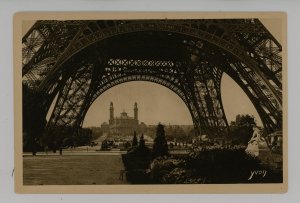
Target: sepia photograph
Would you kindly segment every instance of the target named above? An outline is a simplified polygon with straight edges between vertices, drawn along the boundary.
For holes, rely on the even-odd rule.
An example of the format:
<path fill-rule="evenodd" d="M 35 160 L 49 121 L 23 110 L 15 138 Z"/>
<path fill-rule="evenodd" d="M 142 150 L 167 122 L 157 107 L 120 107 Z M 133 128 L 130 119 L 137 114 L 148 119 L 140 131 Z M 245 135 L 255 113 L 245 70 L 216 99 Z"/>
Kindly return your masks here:
<path fill-rule="evenodd" d="M 287 188 L 287 113 L 286 13 L 95 13 L 32 13 L 16 13 L 14 21 L 15 147 L 16 192 L 25 193 L 165 193 L 222 193 L 285 192 Z"/>

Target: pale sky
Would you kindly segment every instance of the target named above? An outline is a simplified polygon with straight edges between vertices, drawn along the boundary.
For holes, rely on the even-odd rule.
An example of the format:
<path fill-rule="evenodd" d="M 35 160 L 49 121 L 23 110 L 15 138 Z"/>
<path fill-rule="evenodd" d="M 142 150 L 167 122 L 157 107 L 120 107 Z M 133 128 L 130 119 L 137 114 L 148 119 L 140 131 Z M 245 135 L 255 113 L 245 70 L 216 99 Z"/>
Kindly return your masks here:
<path fill-rule="evenodd" d="M 133 82 L 129 82 L 118 85 L 104 92 L 101 96 L 97 98 L 88 111 L 83 124 L 83 127 L 96 126 L 100 126 L 102 122 L 107 122 L 109 118 L 109 104 L 112 100 L 114 104 L 115 112 L 115 116 L 119 116 L 124 109 L 130 116 L 133 116 L 133 108 L 134 102 L 138 102 L 139 114 L 139 121 L 148 124 L 156 124 L 159 122 L 166 124 L 192 124 L 191 116 L 184 102 L 173 92 L 165 87 L 154 83 L 138 81 Z M 261 121 L 254 107 L 247 96 L 242 90 L 228 75 L 224 74 L 222 78 L 221 91 L 222 100 L 225 112 L 228 122 L 235 120 L 235 116 L 238 114 L 249 114 L 254 116 L 259 126 L 262 125 Z M 281 42 L 282 33 L 281 32 L 281 22 L 277 19 L 260 19 L 262 22 L 278 41 Z M 27 32 L 34 22 L 23 22 L 23 35 Z M 231 91 L 235 93 L 233 97 Z"/>

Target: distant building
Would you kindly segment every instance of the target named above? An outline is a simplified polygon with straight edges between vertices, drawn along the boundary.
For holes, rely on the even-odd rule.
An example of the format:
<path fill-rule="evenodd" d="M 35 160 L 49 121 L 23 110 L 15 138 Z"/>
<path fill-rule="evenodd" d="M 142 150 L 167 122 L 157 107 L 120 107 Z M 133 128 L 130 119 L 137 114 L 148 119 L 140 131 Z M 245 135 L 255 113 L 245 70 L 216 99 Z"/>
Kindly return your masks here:
<path fill-rule="evenodd" d="M 114 107 L 112 102 L 110 103 L 109 114 L 109 123 L 105 122 L 101 124 L 101 128 L 104 133 L 108 133 L 109 135 L 122 136 L 120 137 L 132 136 L 134 132 L 134 131 L 139 132 L 139 126 L 144 129 L 148 128 L 147 127 L 143 122 L 139 125 L 138 114 L 138 107 L 136 101 L 134 104 L 134 117 L 130 117 L 125 111 L 122 112 L 119 117 L 115 117 L 114 114 Z"/>
<path fill-rule="evenodd" d="M 101 128 L 103 132 L 109 132 L 109 124 L 107 122 L 103 122 L 101 125 Z"/>
<path fill-rule="evenodd" d="M 156 135 L 156 131 L 157 125 L 147 125 L 143 122 L 139 122 L 138 117 L 138 106 L 137 102 L 134 103 L 133 112 L 133 117 L 129 116 L 124 109 L 120 116 L 114 116 L 114 112 L 115 114 L 113 102 L 111 102 L 109 108 L 109 118 L 108 122 L 103 122 L 100 127 L 103 134 L 110 139 L 118 139 L 131 140 L 135 130 L 139 137 L 143 133 L 145 140 L 149 138 L 154 138 Z M 166 135 L 172 135 L 176 137 L 178 135 L 184 135 L 182 134 L 188 135 L 193 128 L 194 130 L 194 125 L 174 125 L 168 124 L 165 129 Z"/>

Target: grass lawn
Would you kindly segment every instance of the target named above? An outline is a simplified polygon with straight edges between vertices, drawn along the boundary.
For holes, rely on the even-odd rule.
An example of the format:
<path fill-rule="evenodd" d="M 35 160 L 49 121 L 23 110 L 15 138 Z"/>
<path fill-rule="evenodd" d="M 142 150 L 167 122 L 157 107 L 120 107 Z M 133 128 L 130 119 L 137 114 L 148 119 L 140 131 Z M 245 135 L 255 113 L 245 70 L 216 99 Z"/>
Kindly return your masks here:
<path fill-rule="evenodd" d="M 54 156 L 48 156 L 23 156 L 23 169 L 24 177 L 23 175 L 24 185 L 90 185 L 97 184 L 95 185 L 110 184 L 127 184 L 126 180 L 119 180 L 120 170 L 124 169 L 123 163 L 120 155 L 84 155 Z"/>

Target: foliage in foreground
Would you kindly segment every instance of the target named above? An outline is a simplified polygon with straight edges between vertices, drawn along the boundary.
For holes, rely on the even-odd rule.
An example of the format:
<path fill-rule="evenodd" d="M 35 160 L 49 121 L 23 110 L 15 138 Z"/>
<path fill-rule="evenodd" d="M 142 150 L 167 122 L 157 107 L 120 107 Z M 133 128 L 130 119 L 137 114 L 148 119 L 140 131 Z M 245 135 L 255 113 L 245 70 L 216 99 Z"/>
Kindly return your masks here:
<path fill-rule="evenodd" d="M 154 160 L 153 161 L 150 166 L 151 170 L 151 178 L 153 183 L 164 184 L 200 184 L 207 183 L 205 184 L 248 183 L 263 182 L 267 183 L 272 182 L 282 182 L 282 171 L 275 170 L 263 165 L 259 159 L 251 156 L 245 152 L 245 148 L 238 147 L 232 148 L 212 147 L 206 148 L 194 148 L 188 156 L 181 159 L 173 157 L 160 157 Z M 252 171 L 263 171 L 263 170 L 267 171 L 267 175 L 264 177 L 260 176 L 256 176 L 248 180 Z"/>
<path fill-rule="evenodd" d="M 249 155 L 245 152 L 245 148 L 231 148 L 213 147 L 208 148 L 196 148 L 192 150 L 187 159 L 187 169 L 193 170 L 196 177 L 203 177 L 206 179 L 206 183 L 235 183 L 248 182 L 250 171 L 262 169 L 260 161 L 256 158 Z"/>
<path fill-rule="evenodd" d="M 122 159 L 127 172 L 126 175 L 126 179 L 132 183 L 135 184 L 144 184 L 149 183 L 149 177 L 147 173 L 147 170 L 151 161 L 151 150 L 147 147 L 145 145 L 145 141 L 143 135 L 142 135 L 140 139 L 139 144 L 138 146 L 133 146 L 127 153 L 122 155 Z"/>

